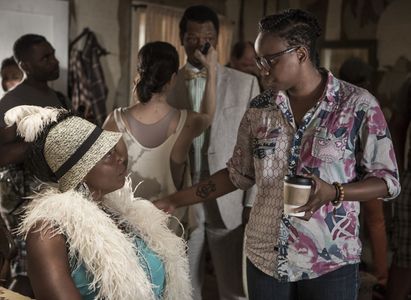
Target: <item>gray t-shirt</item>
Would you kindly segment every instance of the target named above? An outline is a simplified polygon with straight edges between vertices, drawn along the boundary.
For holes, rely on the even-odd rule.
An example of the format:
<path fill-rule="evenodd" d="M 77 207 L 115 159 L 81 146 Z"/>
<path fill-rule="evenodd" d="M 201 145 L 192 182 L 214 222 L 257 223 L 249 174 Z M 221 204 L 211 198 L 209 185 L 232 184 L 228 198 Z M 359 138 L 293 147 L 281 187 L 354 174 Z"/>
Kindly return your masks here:
<path fill-rule="evenodd" d="M 64 96 L 60 97 L 58 95 L 54 90 L 50 89 L 46 92 L 36 89 L 24 82 L 23 82 L 5 94 L 0 101 L 0 128 L 6 127 L 4 120 L 4 116 L 7 111 L 12 108 L 21 105 L 35 105 L 43 107 L 49 106 L 52 107 L 65 107 L 67 103 L 64 103 Z"/>

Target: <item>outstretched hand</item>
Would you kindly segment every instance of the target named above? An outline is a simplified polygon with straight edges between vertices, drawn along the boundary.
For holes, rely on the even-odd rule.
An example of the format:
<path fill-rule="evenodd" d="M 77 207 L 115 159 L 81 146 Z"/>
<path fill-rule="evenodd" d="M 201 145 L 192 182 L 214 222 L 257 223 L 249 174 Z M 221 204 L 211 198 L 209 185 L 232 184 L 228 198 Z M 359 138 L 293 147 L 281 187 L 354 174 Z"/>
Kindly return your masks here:
<path fill-rule="evenodd" d="M 310 198 L 306 204 L 295 209 L 295 212 L 305 212 L 305 215 L 301 218 L 308 221 L 317 210 L 322 206 L 334 199 L 336 195 L 336 191 L 333 185 L 328 183 L 321 179 L 317 176 L 312 174 L 305 174 L 303 176 L 312 180 L 313 184 L 311 191 Z"/>

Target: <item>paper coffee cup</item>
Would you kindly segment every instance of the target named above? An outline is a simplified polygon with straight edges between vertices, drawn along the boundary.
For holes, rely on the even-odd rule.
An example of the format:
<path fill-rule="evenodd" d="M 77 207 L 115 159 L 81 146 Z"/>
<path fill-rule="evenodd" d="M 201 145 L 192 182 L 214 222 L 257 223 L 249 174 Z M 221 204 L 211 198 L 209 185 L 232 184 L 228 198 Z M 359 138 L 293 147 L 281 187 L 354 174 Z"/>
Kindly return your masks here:
<path fill-rule="evenodd" d="M 284 179 L 284 214 L 291 216 L 304 216 L 305 213 L 303 212 L 298 213 L 294 212 L 296 208 L 306 204 L 309 198 L 311 190 L 311 186 L 312 184 L 311 179 L 296 175 L 294 176 L 287 175 Z"/>

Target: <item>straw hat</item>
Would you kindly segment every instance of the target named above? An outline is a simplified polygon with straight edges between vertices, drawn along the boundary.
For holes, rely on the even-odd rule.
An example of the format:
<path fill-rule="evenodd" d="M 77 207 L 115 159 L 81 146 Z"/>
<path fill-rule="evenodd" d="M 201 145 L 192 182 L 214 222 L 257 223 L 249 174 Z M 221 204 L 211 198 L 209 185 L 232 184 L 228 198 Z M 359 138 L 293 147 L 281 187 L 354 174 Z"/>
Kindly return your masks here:
<path fill-rule="evenodd" d="M 105 131 L 88 121 L 79 117 L 71 116 L 58 122 L 58 115 L 68 112 L 66 110 L 47 107 L 45 108 L 34 106 L 18 106 L 6 112 L 5 119 L 6 124 L 10 126 L 16 123 L 17 127 L 17 133 L 23 137 L 26 142 L 31 142 L 36 140 L 41 134 L 44 128 L 49 125 L 57 122 L 49 131 L 45 140 L 43 153 L 46 161 L 51 170 L 56 176 L 58 180 L 59 189 L 63 192 L 76 187 L 93 167 L 116 145 L 123 134 L 117 132 Z"/>

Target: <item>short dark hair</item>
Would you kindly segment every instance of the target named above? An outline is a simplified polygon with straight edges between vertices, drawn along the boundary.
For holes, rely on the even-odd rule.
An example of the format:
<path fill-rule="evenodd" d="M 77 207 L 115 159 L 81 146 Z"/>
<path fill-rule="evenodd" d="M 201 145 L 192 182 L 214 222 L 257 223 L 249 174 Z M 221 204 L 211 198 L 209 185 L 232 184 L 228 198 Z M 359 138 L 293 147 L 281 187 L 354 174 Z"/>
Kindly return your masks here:
<path fill-rule="evenodd" d="M 304 46 L 308 49 L 311 60 L 315 66 L 319 67 L 319 59 L 316 46 L 316 42 L 322 31 L 317 19 L 314 15 L 306 11 L 298 9 L 289 9 L 276 14 L 264 17 L 259 23 L 259 31 L 262 33 L 271 33 L 286 40 L 289 46 Z"/>
<path fill-rule="evenodd" d="M 10 66 L 14 66 L 18 67 L 17 63 L 16 62 L 13 57 L 12 55 L 11 57 L 5 58 L 1 63 L 1 67 L 0 71 L 2 71 L 6 68 Z"/>
<path fill-rule="evenodd" d="M 43 42 L 47 42 L 48 43 L 47 39 L 43 36 L 35 34 L 25 34 L 17 39 L 14 44 L 13 49 L 13 54 L 16 61 L 17 62 L 19 62 L 25 59 L 30 50 L 33 45 L 38 44 Z"/>
<path fill-rule="evenodd" d="M 137 70 L 139 77 L 138 81 L 135 86 L 135 90 L 137 93 L 138 99 L 143 103 L 148 102 L 151 98 L 153 93 L 160 92 L 164 86 L 169 82 L 173 74 L 178 72 L 179 64 L 179 57 L 176 48 L 169 43 L 157 41 L 159 42 L 152 42 L 148 43 L 141 48 L 138 54 L 138 65 Z"/>
<path fill-rule="evenodd" d="M 231 57 L 237 59 L 237 60 L 241 58 L 244 54 L 245 50 L 247 46 L 251 46 L 254 50 L 254 45 L 252 42 L 248 41 L 237 41 L 239 42 L 235 43 L 231 51 Z"/>
<path fill-rule="evenodd" d="M 193 21 L 199 23 L 204 23 L 209 21 L 212 22 L 218 37 L 219 31 L 219 20 L 217 14 L 210 8 L 206 6 L 202 5 L 196 5 L 187 8 L 184 13 L 179 23 L 180 35 L 182 41 L 183 37 L 187 30 L 187 25 L 188 21 Z"/>

